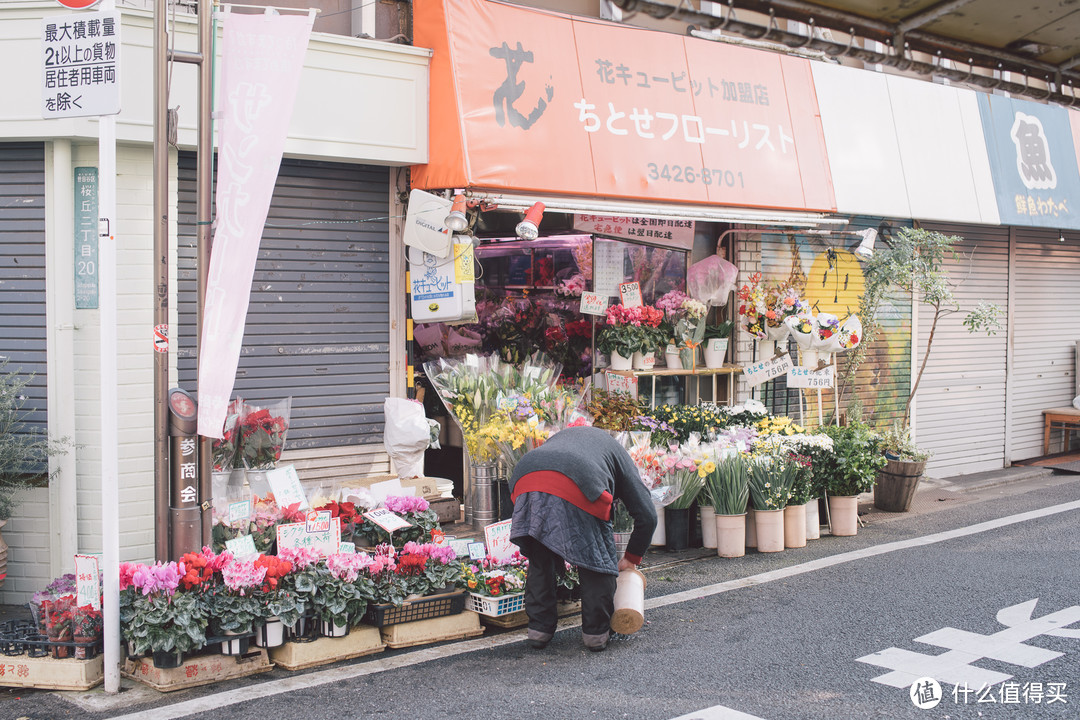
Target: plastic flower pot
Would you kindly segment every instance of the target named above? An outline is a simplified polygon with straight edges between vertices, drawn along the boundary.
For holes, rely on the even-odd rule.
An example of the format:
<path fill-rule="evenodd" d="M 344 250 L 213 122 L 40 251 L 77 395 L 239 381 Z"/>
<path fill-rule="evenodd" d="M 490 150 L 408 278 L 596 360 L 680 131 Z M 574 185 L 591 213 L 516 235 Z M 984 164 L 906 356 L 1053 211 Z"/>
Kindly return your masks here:
<path fill-rule="evenodd" d="M 161 669 L 170 669 L 179 667 L 183 661 L 183 653 L 179 651 L 154 651 L 152 654 L 152 660 L 154 667 Z"/>
<path fill-rule="evenodd" d="M 798 548 L 805 547 L 807 543 L 806 520 L 806 512 L 805 505 L 788 505 L 784 510 L 784 548 Z"/>
<path fill-rule="evenodd" d="M 781 552 L 784 548 L 784 512 L 781 508 L 777 510 L 754 510 L 754 516 L 757 540 L 757 548 L 759 552 Z"/>
<path fill-rule="evenodd" d="M 664 507 L 665 523 L 665 543 L 668 551 L 678 551 L 688 549 L 689 542 L 690 508 L 676 509 L 669 507 Z"/>
<path fill-rule="evenodd" d="M 747 517 L 745 513 L 737 515 L 715 515 L 717 550 L 717 556 L 731 558 L 744 556 L 746 545 L 746 531 Z"/>

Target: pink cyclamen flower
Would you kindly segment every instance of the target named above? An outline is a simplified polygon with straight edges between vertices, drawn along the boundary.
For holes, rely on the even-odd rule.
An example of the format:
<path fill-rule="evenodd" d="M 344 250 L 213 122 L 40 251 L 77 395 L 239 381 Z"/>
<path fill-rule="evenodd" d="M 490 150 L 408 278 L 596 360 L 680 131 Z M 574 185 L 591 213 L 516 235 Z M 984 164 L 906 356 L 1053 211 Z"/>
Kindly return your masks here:
<path fill-rule="evenodd" d="M 399 496 L 390 496 L 386 498 L 384 505 L 386 509 L 397 514 L 418 513 L 428 510 L 430 504 L 424 499 L 419 497 Z"/>
<path fill-rule="evenodd" d="M 231 590 L 239 591 L 242 596 L 246 591 L 262 584 L 266 573 L 266 568 L 256 566 L 254 560 L 233 561 L 222 569 L 222 576 L 225 583 Z"/>

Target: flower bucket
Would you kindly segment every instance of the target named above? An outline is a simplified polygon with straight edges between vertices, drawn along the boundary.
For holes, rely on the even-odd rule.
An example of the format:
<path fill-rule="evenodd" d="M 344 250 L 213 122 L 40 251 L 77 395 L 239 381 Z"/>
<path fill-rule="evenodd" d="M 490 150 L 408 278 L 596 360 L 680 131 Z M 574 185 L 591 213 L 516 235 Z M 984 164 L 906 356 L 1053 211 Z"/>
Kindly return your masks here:
<path fill-rule="evenodd" d="M 757 538 L 757 548 L 759 552 L 781 552 L 784 548 L 784 510 L 754 510 L 754 516 Z"/>
<path fill-rule="evenodd" d="M 683 365 L 679 351 L 677 347 L 673 345 L 668 345 L 665 349 L 665 360 L 666 366 L 670 369 L 683 369 Z"/>
<path fill-rule="evenodd" d="M 717 545 L 717 556 L 729 558 L 745 556 L 746 540 L 746 513 L 736 515 L 715 515 L 715 529 Z"/>
<path fill-rule="evenodd" d="M 283 644 L 284 640 L 284 625 L 280 619 L 274 618 L 268 618 L 266 622 L 256 628 L 255 645 L 259 647 L 270 648 L 277 647 Z"/>
<path fill-rule="evenodd" d="M 635 352 L 633 358 L 633 368 L 637 370 L 652 370 L 655 366 L 655 352 L 650 351 L 645 353 L 641 352 Z"/>
<path fill-rule="evenodd" d="M 748 507 L 745 520 L 745 537 L 744 544 L 745 548 L 757 548 L 757 538 L 756 523 L 754 519 L 755 513 L 754 509 Z"/>
<path fill-rule="evenodd" d="M 729 338 L 712 338 L 703 343 L 704 360 L 706 368 L 713 369 L 723 368 L 723 366 L 729 342 Z"/>
<path fill-rule="evenodd" d="M 777 348 L 777 342 L 770 340 L 758 340 L 758 357 L 756 358 L 758 362 L 766 361 L 771 359 L 775 356 Z"/>
<path fill-rule="evenodd" d="M 817 370 L 819 364 L 820 354 L 818 350 L 809 349 L 801 350 L 801 366 Z"/>
<path fill-rule="evenodd" d="M 621 355 L 616 351 L 613 351 L 610 355 L 610 370 L 628 370 L 632 369 L 632 362 L 633 358 L 628 358 Z"/>
<path fill-rule="evenodd" d="M 616 558 L 620 560 L 625 553 L 633 532 L 615 532 L 614 537 L 616 553 Z"/>
<path fill-rule="evenodd" d="M 497 520 L 498 508 L 497 494 L 499 490 L 498 475 L 498 467 L 495 462 L 470 464 L 470 475 L 472 483 L 472 524 L 474 528 L 480 530 Z"/>
<path fill-rule="evenodd" d="M 926 461 L 914 462 L 890 459 L 885 467 L 878 471 L 877 480 L 873 490 L 875 507 L 886 512 L 909 512 L 911 503 L 925 470 Z"/>
<path fill-rule="evenodd" d="M 645 576 L 639 571 L 634 569 L 620 571 L 618 578 L 614 598 L 614 611 L 611 617 L 611 627 L 612 631 L 623 634 L 632 634 L 640 630 L 644 623 L 644 592 L 646 584 Z"/>
<path fill-rule="evenodd" d="M 806 510 L 804 505 L 789 505 L 784 510 L 784 548 L 798 548 L 805 547 L 807 543 L 806 522 Z"/>
<path fill-rule="evenodd" d="M 702 546 L 707 549 L 717 549 L 717 543 L 715 513 L 713 507 L 705 505 L 699 507 L 702 536 Z"/>
<path fill-rule="evenodd" d="M 267 478 L 268 469 L 246 469 L 246 476 L 249 487 L 252 494 L 260 497 L 264 497 L 272 491 Z"/>
<path fill-rule="evenodd" d="M 857 496 L 830 496 L 828 499 L 831 524 L 831 531 L 834 536 L 853 536 L 857 534 L 858 527 Z"/>
<path fill-rule="evenodd" d="M 689 543 L 690 508 L 676 509 L 664 507 L 665 521 L 665 543 L 668 551 L 679 551 L 688 549 Z"/>
<path fill-rule="evenodd" d="M 251 635 L 239 635 L 231 639 L 223 640 L 220 644 L 220 652 L 224 655 L 239 656 L 248 652 L 251 640 Z M 226 633 L 226 635 L 232 635 L 232 633 Z"/>
<path fill-rule="evenodd" d="M 650 542 L 651 546 L 664 546 L 666 541 L 665 516 L 663 505 L 657 505 L 654 501 L 654 506 L 657 516 L 657 524 Z"/>
<path fill-rule="evenodd" d="M 819 539 L 820 535 L 820 517 L 819 512 L 818 499 L 814 498 L 805 505 L 806 521 L 806 536 L 808 540 L 813 539 Z"/>

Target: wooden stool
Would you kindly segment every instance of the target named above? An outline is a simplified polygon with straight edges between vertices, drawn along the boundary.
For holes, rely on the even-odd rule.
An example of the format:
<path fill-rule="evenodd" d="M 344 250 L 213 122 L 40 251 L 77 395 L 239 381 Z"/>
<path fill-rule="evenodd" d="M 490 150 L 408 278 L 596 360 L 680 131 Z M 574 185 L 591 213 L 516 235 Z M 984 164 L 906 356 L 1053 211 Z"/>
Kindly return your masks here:
<path fill-rule="evenodd" d="M 1043 410 L 1044 422 L 1043 455 L 1049 455 L 1050 434 L 1052 429 L 1060 429 L 1064 431 L 1063 446 L 1064 451 L 1068 449 L 1068 434 L 1070 430 L 1080 430 L 1080 410 L 1072 407 L 1064 407 Z"/>

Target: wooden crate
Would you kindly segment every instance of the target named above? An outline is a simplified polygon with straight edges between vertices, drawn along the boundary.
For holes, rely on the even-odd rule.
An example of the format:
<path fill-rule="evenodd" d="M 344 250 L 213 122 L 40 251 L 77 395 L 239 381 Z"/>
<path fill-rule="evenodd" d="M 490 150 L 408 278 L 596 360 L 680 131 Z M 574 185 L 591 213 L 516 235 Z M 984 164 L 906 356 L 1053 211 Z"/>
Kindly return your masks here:
<path fill-rule="evenodd" d="M 460 501 L 455 498 L 442 498 L 430 501 L 430 509 L 436 513 L 440 525 L 457 523 L 461 521 L 462 510 Z"/>
<path fill-rule="evenodd" d="M 386 646 L 395 649 L 443 641 L 461 639 L 479 636 L 483 633 L 478 614 L 471 611 L 464 611 L 457 614 L 434 618 L 390 625 L 381 628 L 380 631 Z"/>
<path fill-rule="evenodd" d="M 528 618 L 525 609 L 502 616 L 491 616 L 481 615 L 480 619 L 483 624 L 487 626 L 507 629 L 527 626 Z M 558 602 L 558 617 L 564 617 L 580 613 L 581 607 L 580 601 Z"/>
<path fill-rule="evenodd" d="M 100 654 L 95 658 L 88 660 L 41 658 L 33 658 L 25 656 L 0 657 L 0 687 L 21 687 L 56 690 L 80 691 L 89 690 L 101 682 L 103 678 L 103 658 Z"/>
<path fill-rule="evenodd" d="M 270 650 L 270 656 L 275 665 L 286 670 L 298 670 L 381 652 L 386 648 L 378 629 L 372 626 L 360 625 L 351 628 L 348 635 L 338 638 L 323 637 L 311 642 L 287 642 L 280 646 Z"/>
<path fill-rule="evenodd" d="M 149 657 L 127 660 L 121 671 L 122 675 L 138 681 L 162 692 L 167 692 L 205 685 L 225 680 L 253 675 L 271 670 L 273 666 L 265 649 L 253 648 L 243 656 L 230 656 L 217 653 L 206 653 L 188 658 L 178 668 L 164 669 L 156 668 Z"/>

